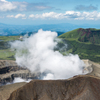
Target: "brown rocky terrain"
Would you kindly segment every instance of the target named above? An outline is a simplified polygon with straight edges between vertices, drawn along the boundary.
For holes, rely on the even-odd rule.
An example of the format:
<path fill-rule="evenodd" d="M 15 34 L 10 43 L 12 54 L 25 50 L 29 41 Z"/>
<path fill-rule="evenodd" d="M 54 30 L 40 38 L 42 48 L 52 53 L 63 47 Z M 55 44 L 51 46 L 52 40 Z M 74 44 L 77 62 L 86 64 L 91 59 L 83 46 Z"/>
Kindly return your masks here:
<path fill-rule="evenodd" d="M 28 76 L 32 77 L 33 76 L 25 73 L 31 73 L 26 69 L 21 68 L 13 61 L 9 61 L 7 62 L 11 64 L 7 64 L 3 63 L 6 61 L 2 61 L 2 64 L 0 63 L 1 66 L 0 67 L 1 69 L 7 67 L 9 67 L 10 70 L 11 67 L 10 66 L 14 67 L 12 69 L 12 71 L 7 70 L 9 71 L 8 72 L 1 74 L 0 73 L 0 78 L 4 80 L 8 77 L 11 77 L 12 75 L 14 76 L 15 74 L 17 78 L 18 76 L 23 78 L 24 76 L 24 79 L 26 75 L 26 79 L 30 77 Z M 84 61 L 86 66 L 84 68 L 83 72 L 86 72 L 89 76 L 88 86 L 90 85 L 91 81 L 90 80 L 92 78 L 97 80 L 100 78 L 95 78 L 95 77 L 100 77 L 100 64 L 95 63 L 89 60 L 82 60 Z M 11 93 L 17 89 L 18 89 L 19 92 L 19 89 L 17 88 L 21 87 L 27 83 L 17 83 L 15 84 L 0 86 L 0 100 L 7 100 Z M 79 82 L 81 82 L 80 85 L 81 85 L 82 82 L 82 85 L 82 86 L 87 84 L 86 82 L 88 79 L 86 77 L 88 76 L 84 76 L 80 77 L 79 75 L 79 78 L 83 79 Z M 92 100 L 94 99 L 79 99 L 79 98 L 77 99 L 77 96 L 74 97 L 76 98 L 72 99 L 63 99 L 63 100 Z M 48 98 L 48 94 L 43 93 L 43 94 L 47 96 L 48 99 L 45 100 L 47 100 L 56 100 L 58 99 L 52 99 L 52 97 Z M 74 82 L 77 82 L 78 76 L 76 77 L 75 77 L 71 79 L 69 79 L 70 81 L 68 82 L 73 82 L 70 80 L 77 80 Z M 31 84 L 35 85 L 33 84 L 37 84 L 37 82 L 41 82 L 39 84 L 41 83 L 42 85 L 42 81 L 36 80 L 33 81 L 35 82 L 31 81 L 34 82 Z M 70 98 L 70 95 L 75 95 L 74 93 L 73 93 L 69 95 L 70 91 L 73 91 L 73 90 L 69 90 L 68 89 L 67 93 L 69 96 Z M 85 89 L 84 92 L 83 92 L 78 94 L 78 93 L 75 94 L 82 96 L 83 94 L 84 93 L 85 93 Z M 59 90 L 56 90 L 59 92 L 61 88 L 60 89 L 61 85 L 60 85 L 58 86 Z M 87 91 L 86 94 L 88 93 L 88 95 L 90 90 L 93 91 L 91 89 L 89 90 L 86 90 Z M 59 82 L 63 80 L 58 80 L 60 81 L 56 81 L 60 84 L 61 84 L 61 82 Z M 9 98 L 12 100 L 21 100 L 19 99 L 11 99 L 11 97 Z M 40 87 L 39 88 L 41 89 L 41 93 L 43 88 L 42 87 L 42 86 Z M 76 83 L 71 83 L 74 88 L 74 84 L 76 84 Z M 58 100 L 61 100 L 62 100 L 62 99 L 59 99 L 63 96 L 61 95 Z M 31 100 L 39 100 L 37 99 L 28 99 Z M 54 89 L 55 87 L 55 85 L 54 86 L 52 85 L 51 88 L 53 87 Z M 50 91 L 52 92 L 51 95 L 52 96 L 55 91 L 54 92 Z M 48 87 L 47 85 L 50 84 L 51 83 L 48 83 L 46 86 L 46 87 Z M 44 100 L 44 96 L 43 99 L 38 99 L 40 100 Z M 93 76 L 96 76 L 94 77 L 89 77 L 91 76 L 89 75 Z M 30 89 L 32 87 L 28 85 Z M 36 93 L 37 90 L 36 89 L 34 93 Z M 21 99 L 24 100 L 29 100 L 27 99 Z M 62 85 L 66 83 L 67 82 L 63 83 L 62 84 Z M 69 86 L 69 89 L 72 87 L 70 86 Z M 66 81 L 68 80 L 64 80 L 62 81 Z M 55 83 L 53 83 L 51 82 L 53 84 L 57 84 Z M 76 90 L 77 93 L 77 89 L 75 87 Z M 98 100 L 99 99 L 95 99 L 94 100 Z M 86 81 L 82 81 L 83 80 L 84 80 Z M 47 81 L 43 81 L 46 82 L 47 82 Z M 61 87 L 64 88 L 66 87 Z M 92 95 L 91 92 L 90 94 Z M 23 71 L 23 75 L 22 73 Z M 78 83 L 77 83 L 78 85 L 79 85 Z M 85 88 L 87 89 L 87 87 Z M 31 89 L 30 91 L 32 91 Z M 44 91 L 46 91 L 45 89 Z M 49 82 L 51 81 L 48 81 Z M 90 81 L 90 83 L 89 82 Z"/>
<path fill-rule="evenodd" d="M 13 92 L 8 100 L 100 100 L 100 78 L 95 77 L 86 75 L 81 75 L 83 76 L 77 76 L 67 80 L 34 80 L 29 83 L 18 89 Z"/>
<path fill-rule="evenodd" d="M 21 83 L 17 83 L 3 86 L 0 86 L 0 100 L 7 100 L 10 96 L 11 93 L 15 90 L 21 87 L 27 83 L 23 82 Z"/>
<path fill-rule="evenodd" d="M 78 35 L 80 35 L 80 37 L 78 39 L 79 41 L 84 42 L 90 42 L 94 44 L 100 44 L 100 39 L 99 41 L 100 35 L 100 30 L 98 30 L 94 28 L 82 29 L 84 28 L 79 28 L 77 31 Z"/>

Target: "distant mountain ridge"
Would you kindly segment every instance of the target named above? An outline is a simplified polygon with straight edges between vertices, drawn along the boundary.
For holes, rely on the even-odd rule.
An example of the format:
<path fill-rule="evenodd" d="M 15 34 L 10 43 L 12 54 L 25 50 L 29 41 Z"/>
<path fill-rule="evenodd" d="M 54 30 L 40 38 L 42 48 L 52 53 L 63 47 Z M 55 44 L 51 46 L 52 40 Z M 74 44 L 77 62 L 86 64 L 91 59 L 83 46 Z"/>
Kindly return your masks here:
<path fill-rule="evenodd" d="M 44 31 L 49 30 L 50 31 L 63 32 L 67 32 L 75 29 L 80 27 L 83 28 L 98 28 L 99 30 L 100 26 L 99 28 L 100 25 L 98 23 L 97 25 L 87 24 L 77 25 L 69 23 L 65 23 L 53 24 L 48 24 L 34 25 L 13 25 L 0 23 L 0 36 L 15 36 L 21 34 L 21 33 L 34 32 L 38 31 L 39 29 L 43 29 Z"/>
<path fill-rule="evenodd" d="M 18 34 L 22 36 L 26 35 L 31 36 L 33 34 L 37 33 L 37 31 L 35 32 L 29 32 Z M 65 32 L 62 32 L 56 31 L 57 35 L 59 36 Z"/>
<path fill-rule="evenodd" d="M 75 39 L 81 42 L 88 42 L 94 44 L 100 44 L 100 29 L 90 28 L 86 29 L 80 28 L 73 30 L 69 32 L 67 32 L 61 35 L 60 38 L 74 39 Z"/>
<path fill-rule="evenodd" d="M 23 33 L 29 33 L 30 35 L 30 32 L 36 32 L 40 29 L 44 29 L 42 30 L 47 31 L 48 30 L 49 31 L 62 32 L 66 32 L 76 28 L 77 26 L 78 28 L 78 26 L 71 24 L 67 23 L 63 24 L 49 24 L 35 25 L 11 25 L 0 23 L 0 36 L 14 36 L 19 35 Z"/>

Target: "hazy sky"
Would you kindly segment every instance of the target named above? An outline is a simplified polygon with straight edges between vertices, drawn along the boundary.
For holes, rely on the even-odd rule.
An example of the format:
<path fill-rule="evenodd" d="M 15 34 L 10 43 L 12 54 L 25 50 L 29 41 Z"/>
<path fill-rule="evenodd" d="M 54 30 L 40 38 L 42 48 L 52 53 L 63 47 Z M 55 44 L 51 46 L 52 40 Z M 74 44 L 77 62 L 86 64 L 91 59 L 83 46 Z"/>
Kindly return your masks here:
<path fill-rule="evenodd" d="M 0 0 L 0 23 L 13 24 L 23 24 L 27 25 L 32 24 L 51 24 L 66 23 L 83 24 L 99 24 L 100 22 L 100 8 L 99 3 L 100 5 L 100 0 Z"/>

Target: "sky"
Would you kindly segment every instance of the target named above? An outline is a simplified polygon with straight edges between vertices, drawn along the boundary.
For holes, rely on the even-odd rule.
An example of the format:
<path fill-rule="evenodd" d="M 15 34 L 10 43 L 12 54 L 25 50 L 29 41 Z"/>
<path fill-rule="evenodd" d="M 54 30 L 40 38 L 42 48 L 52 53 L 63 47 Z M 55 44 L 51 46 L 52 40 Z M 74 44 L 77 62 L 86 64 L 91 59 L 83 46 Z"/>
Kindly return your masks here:
<path fill-rule="evenodd" d="M 10 24 L 15 25 L 31 25 L 48 24 L 54 24 L 65 23 L 82 24 L 99 24 L 100 22 L 100 8 L 99 3 L 100 5 L 100 0 L 0 0 L 0 23 Z"/>

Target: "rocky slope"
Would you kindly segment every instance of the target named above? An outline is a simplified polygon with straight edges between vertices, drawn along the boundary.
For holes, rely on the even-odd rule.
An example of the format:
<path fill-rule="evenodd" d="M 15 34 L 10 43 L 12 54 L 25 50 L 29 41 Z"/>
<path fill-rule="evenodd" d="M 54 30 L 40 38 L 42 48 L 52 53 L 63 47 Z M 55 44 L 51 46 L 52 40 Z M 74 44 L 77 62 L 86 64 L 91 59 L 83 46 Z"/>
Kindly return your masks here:
<path fill-rule="evenodd" d="M 10 96 L 10 95 L 12 92 L 26 84 L 27 83 L 23 82 L 21 83 L 17 83 L 8 85 L 0 86 L 0 100 L 7 100 Z"/>
<path fill-rule="evenodd" d="M 8 82 L 12 82 L 13 81 L 15 77 L 20 77 L 24 79 L 31 79 L 29 78 L 34 79 L 35 79 L 39 76 L 37 74 L 33 73 L 34 74 L 30 73 L 30 71 L 28 69 L 22 68 L 21 67 L 17 65 L 15 61 L 7 60 L 0 60 L 0 85 L 5 84 Z"/>
<path fill-rule="evenodd" d="M 100 64 L 98 63 L 93 62 L 87 59 L 88 60 L 83 60 L 86 66 L 85 65 L 84 71 L 90 72 L 86 74 L 89 75 L 96 77 L 100 77 Z"/>
<path fill-rule="evenodd" d="M 37 79 L 38 78 L 40 74 L 38 73 L 39 74 L 33 73 L 29 73 L 31 72 L 27 69 L 21 67 L 17 65 L 15 61 L 7 60 L 0 60 L 0 85 L 5 84 L 9 82 L 11 83 L 11 81 L 12 83 L 15 77 L 20 77 L 24 79 Z M 91 64 L 90 65 L 88 61 L 84 61 L 86 64 L 86 66 L 84 66 L 84 72 L 89 73 L 92 71 Z"/>
<path fill-rule="evenodd" d="M 94 75 L 95 77 L 98 77 L 98 78 L 96 78 L 98 80 L 100 76 L 100 64 L 95 63 L 87 59 L 87 60 L 83 60 L 84 61 L 86 66 L 84 67 L 84 69 L 83 69 L 83 73 L 87 73 L 87 75 L 89 75 L 89 77 L 90 77 L 89 80 L 86 78 L 87 76 L 86 77 L 85 76 L 82 76 L 82 79 L 81 80 L 84 80 L 84 77 L 85 77 L 86 80 L 88 80 L 88 83 L 89 81 L 92 82 L 90 81 L 90 78 L 93 78 L 94 79 Z M 7 100 L 8 98 L 12 92 L 19 88 L 19 87 L 21 87 L 27 83 L 17 83 L 17 84 L 11 84 L 11 85 L 0 86 L 0 100 Z M 24 73 L 24 76 L 23 76 L 25 78 L 25 76 L 27 76 L 26 79 L 29 78 L 29 76 L 32 78 L 34 78 L 34 77 L 32 77 L 32 75 L 31 74 L 27 76 L 27 73 L 29 73 L 29 71 L 25 69 L 19 69 L 19 70 L 15 70 L 13 69 L 13 71 L 9 71 L 6 73 L 5 74 L 0 74 L 1 75 L 0 78 L 2 78 L 3 80 L 6 80 L 6 78 L 4 78 L 9 76 L 15 75 L 16 72 L 16 75 L 20 76 L 21 77 L 23 74 L 22 74 L 22 71 Z M 64 100 L 80 100 L 80 99 L 77 99 L 77 96 L 76 95 L 74 99 L 64 99 Z M 78 82 L 78 80 L 77 80 L 78 77 L 74 77 L 75 78 L 69 79 L 70 81 L 73 80 L 73 79 L 76 80 L 75 82 Z M 39 80 L 34 80 L 34 84 L 37 84 L 37 81 L 39 81 L 40 83 L 39 84 L 41 83 L 42 84 L 42 81 L 39 81 Z M 68 95 L 70 96 L 71 94 L 69 95 L 68 93 L 70 93 L 70 91 L 74 91 L 72 89 L 70 90 L 70 88 L 71 86 L 69 86 L 69 90 L 68 90 L 69 92 L 67 93 Z M 50 99 L 47 97 L 48 99 L 46 99 L 46 100 L 57 100 L 57 99 Z M 57 81 L 58 83 L 57 83 L 58 85 L 62 83 L 59 83 L 61 80 Z M 60 87 L 62 86 L 60 85 L 60 87 L 59 86 L 57 86 L 59 88 L 59 91 L 57 90 L 59 92 L 61 88 Z M 39 88 L 41 89 L 41 92 L 42 92 L 42 90 L 43 89 L 42 86 L 40 87 Z M 73 87 L 76 83 L 71 83 Z M 51 96 L 53 95 L 52 93 L 54 93 L 56 91 L 52 92 L 52 90 L 50 90 L 52 92 L 51 94 Z M 92 99 L 82 99 L 82 100 L 92 100 Z M 61 97 L 60 96 L 58 100 L 62 100 L 62 99 L 59 99 L 62 98 L 62 96 Z M 51 86 L 51 89 L 52 87 L 55 88 L 55 85 L 54 86 L 53 85 Z M 84 92 L 78 94 L 82 94 L 80 96 L 83 95 Z M 87 84 L 87 83 L 83 83 L 84 85 Z M 1 68 L 6 68 L 2 66 Z M 56 83 L 53 83 L 51 82 L 52 84 L 56 84 Z M 27 99 L 22 99 L 22 100 L 27 100 Z M 37 99 L 32 99 L 32 100 L 37 100 Z M 43 96 L 43 100 L 45 100 Z M 11 100 L 15 100 L 10 98 Z M 94 100 L 98 100 L 98 99 L 94 99 Z M 77 92 L 77 89 L 75 88 L 74 90 L 76 89 Z M 90 77 L 90 74 L 92 77 Z M 63 83 L 64 84 L 68 82 Z M 31 88 L 31 86 L 28 87 Z M 62 87 L 62 88 L 65 88 L 65 87 Z M 46 96 L 49 96 L 46 94 Z M 20 99 L 17 99 L 17 100 L 20 100 Z M 81 84 L 83 81 L 80 83 Z M 78 85 L 80 84 L 77 83 Z M 49 80 L 48 82 L 50 82 Z M 46 86 L 47 87 L 48 84 Z M 30 91 L 32 91 L 31 89 Z M 37 92 L 38 90 L 36 90 Z M 72 93 L 72 95 L 74 94 Z M 10 61 L 13 62 L 13 61 Z M 36 76 L 35 76 L 36 79 Z M 64 80 L 67 81 L 67 80 Z M 46 82 L 46 81 L 43 81 Z M 31 100 L 31 99 L 28 99 Z M 42 100 L 42 99 L 39 99 Z M 1 76 L 3 76 L 1 77 Z M 80 76 L 79 77 L 80 78 Z M 79 88 L 77 87 L 77 88 Z M 33 90 L 35 90 L 33 89 Z M 27 91 L 25 90 L 25 91 Z M 97 93 L 97 94 L 99 94 Z M 1 99 L 1 98 L 3 98 Z M 15 63 L 15 62 L 14 62 Z M 12 65 L 13 65 L 13 64 Z M 18 67 L 18 66 L 17 66 Z M 89 72 L 89 73 L 88 73 Z M 16 76 L 17 77 L 17 76 Z M 15 78 L 15 77 L 14 77 Z M 33 82 L 33 81 L 32 81 Z M 55 82 L 55 81 L 54 81 Z M 85 81 L 86 82 L 86 81 Z M 59 83 L 59 84 L 58 83 Z M 90 84 L 89 84 L 90 85 Z M 38 85 L 37 85 L 38 86 Z M 50 85 L 49 85 L 50 86 Z M 45 87 L 45 86 L 44 86 Z M 85 91 L 85 90 L 84 90 Z M 91 90 L 92 91 L 92 90 Z M 35 93 L 35 92 L 34 92 Z M 62 92 L 63 93 L 63 92 Z M 45 95 L 45 94 L 44 94 Z M 51 97 L 50 97 L 51 98 Z M 75 98 L 76 98 L 76 99 Z"/>
<path fill-rule="evenodd" d="M 8 100 L 100 100 L 100 78 L 92 77 L 93 76 L 89 76 L 83 75 L 85 76 L 77 76 L 67 80 L 34 80 L 29 83 L 18 89 L 13 92 Z"/>

